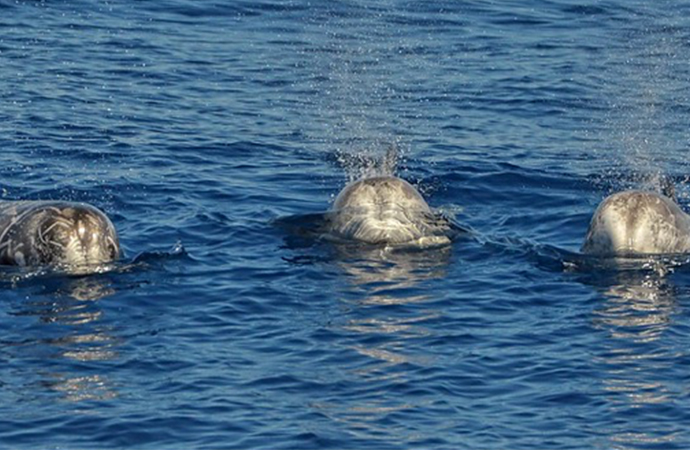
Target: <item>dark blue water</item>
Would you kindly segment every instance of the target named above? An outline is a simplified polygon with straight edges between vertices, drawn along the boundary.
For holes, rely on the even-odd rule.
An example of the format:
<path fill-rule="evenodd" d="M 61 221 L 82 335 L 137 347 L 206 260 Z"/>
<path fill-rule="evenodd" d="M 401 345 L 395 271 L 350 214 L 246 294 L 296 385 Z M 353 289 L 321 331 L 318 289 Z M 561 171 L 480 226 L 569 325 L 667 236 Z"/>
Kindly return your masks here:
<path fill-rule="evenodd" d="M 0 447 L 16 449 L 271 449 L 346 448 L 391 449 L 690 449 L 690 267 L 681 258 L 638 261 L 619 267 L 578 255 L 591 213 L 607 193 L 630 187 L 652 187 L 662 174 L 675 180 L 686 207 L 690 126 L 690 8 L 677 2 L 612 0 L 442 1 L 274 0 L 252 1 L 0 1 L 0 194 L 3 199 L 59 199 L 90 202 L 106 211 L 118 228 L 126 257 L 113 272 L 83 277 L 5 269 L 0 274 Z M 393 144 L 401 154 L 398 174 L 416 185 L 431 204 L 475 231 L 438 250 L 391 252 L 375 248 L 337 248 L 278 224 L 324 211 L 344 184 Z"/>

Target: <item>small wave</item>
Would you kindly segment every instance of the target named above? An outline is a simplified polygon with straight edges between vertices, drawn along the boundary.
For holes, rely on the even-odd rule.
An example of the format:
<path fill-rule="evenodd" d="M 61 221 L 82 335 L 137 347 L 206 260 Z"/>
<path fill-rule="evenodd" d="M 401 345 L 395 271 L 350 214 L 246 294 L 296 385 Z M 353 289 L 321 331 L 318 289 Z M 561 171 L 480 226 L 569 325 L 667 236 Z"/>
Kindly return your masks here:
<path fill-rule="evenodd" d="M 551 272 L 563 272 L 589 276 L 605 277 L 625 273 L 654 274 L 660 277 L 664 277 L 684 267 L 690 268 L 690 254 L 633 255 L 625 257 L 602 257 L 575 252 L 550 245 L 538 244 L 530 240 L 512 237 L 491 238 L 479 237 L 485 245 L 510 253 L 523 256 L 543 270 Z"/>
<path fill-rule="evenodd" d="M 105 264 L 77 266 L 38 266 L 30 267 L 8 266 L 0 266 L 0 286 L 11 289 L 33 283 L 37 280 L 51 280 L 89 278 L 105 275 L 128 273 L 138 269 L 143 269 L 166 261 L 187 258 L 189 255 L 181 242 L 177 242 L 172 248 L 166 251 L 148 251 L 140 253 L 130 260 L 121 260 Z"/>
<path fill-rule="evenodd" d="M 684 254 L 644 255 L 639 255 L 624 257 L 601 257 L 579 254 L 575 254 L 571 257 L 563 260 L 564 269 L 569 272 L 579 273 L 618 274 L 626 272 L 634 272 L 655 274 L 661 277 L 667 276 L 682 267 L 689 267 L 690 259 L 690 255 Z"/>
<path fill-rule="evenodd" d="M 190 256 L 183 245 L 182 242 L 178 241 L 167 251 L 147 251 L 137 254 L 131 261 L 130 265 L 135 266 L 153 263 L 186 258 Z"/>

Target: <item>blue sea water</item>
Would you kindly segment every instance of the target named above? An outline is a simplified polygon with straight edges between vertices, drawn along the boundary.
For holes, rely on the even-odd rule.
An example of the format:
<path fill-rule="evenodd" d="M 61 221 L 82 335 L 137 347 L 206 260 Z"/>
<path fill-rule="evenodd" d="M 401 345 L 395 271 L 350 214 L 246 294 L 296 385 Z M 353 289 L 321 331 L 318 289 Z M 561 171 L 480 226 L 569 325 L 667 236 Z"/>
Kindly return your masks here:
<path fill-rule="evenodd" d="M 675 180 L 682 205 L 689 206 L 687 147 L 690 141 L 690 7 L 682 2 L 641 0 L 426 0 L 298 0 L 0 1 L 0 198 L 5 199 L 57 199 L 89 202 L 105 210 L 116 224 L 126 256 L 113 272 L 83 276 L 6 268 L 0 271 L 0 449 L 690 449 L 690 264 L 681 257 L 634 261 L 617 266 L 578 254 L 591 214 L 606 194 L 626 188 L 654 188 L 662 175 Z M 286 220 L 307 226 L 310 215 L 326 211 L 338 191 L 393 145 L 399 153 L 398 175 L 415 184 L 432 206 L 473 231 L 441 249 L 393 252 L 371 247 L 345 248 L 310 238 L 280 224 Z"/>

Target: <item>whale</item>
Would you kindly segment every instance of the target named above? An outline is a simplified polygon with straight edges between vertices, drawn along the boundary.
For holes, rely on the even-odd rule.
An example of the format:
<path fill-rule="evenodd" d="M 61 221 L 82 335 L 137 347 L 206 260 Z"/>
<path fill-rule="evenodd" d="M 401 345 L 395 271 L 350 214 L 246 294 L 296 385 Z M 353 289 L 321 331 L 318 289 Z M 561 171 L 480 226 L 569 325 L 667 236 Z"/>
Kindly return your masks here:
<path fill-rule="evenodd" d="M 449 243 L 450 222 L 438 214 L 434 213 L 422 196 L 409 182 L 395 176 L 371 176 L 347 184 L 337 196 L 330 210 L 329 235 L 337 240 L 377 245 L 398 245 L 403 244 L 424 245 L 437 245 Z"/>
<path fill-rule="evenodd" d="M 83 203 L 55 201 L 0 201 L 0 264 L 18 266 L 42 266 L 47 265 L 77 268 L 112 262 L 121 256 L 121 251 L 117 233 L 111 221 L 102 211 L 91 205 Z"/>
<path fill-rule="evenodd" d="M 671 197 L 654 192 L 632 190 L 616 193 L 604 199 L 594 213 L 582 246 L 582 253 L 600 256 L 630 256 L 650 254 L 690 253 L 690 218 Z"/>

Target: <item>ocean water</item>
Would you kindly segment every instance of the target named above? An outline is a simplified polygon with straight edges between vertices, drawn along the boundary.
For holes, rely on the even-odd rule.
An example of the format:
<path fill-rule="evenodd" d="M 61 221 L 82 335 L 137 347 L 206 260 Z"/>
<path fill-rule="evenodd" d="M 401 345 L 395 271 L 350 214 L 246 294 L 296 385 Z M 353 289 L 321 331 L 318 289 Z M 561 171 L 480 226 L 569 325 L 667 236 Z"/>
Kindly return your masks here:
<path fill-rule="evenodd" d="M 656 189 L 662 176 L 676 181 L 681 204 L 688 207 L 688 147 L 690 139 L 690 7 L 682 2 L 625 0 L 426 0 L 298 0 L 0 1 L 0 199 L 55 199 L 90 202 L 107 212 L 116 225 L 126 255 L 113 272 L 74 277 L 43 270 L 0 269 L 0 448 L 14 449 L 690 449 L 690 264 L 680 256 L 613 264 L 580 255 L 579 250 L 594 208 L 607 194 L 626 188 Z M 309 218 L 328 209 L 338 191 L 392 147 L 398 154 L 397 174 L 417 186 L 431 206 L 472 231 L 443 248 L 412 251 L 334 245 L 296 231 L 309 226 Z"/>

